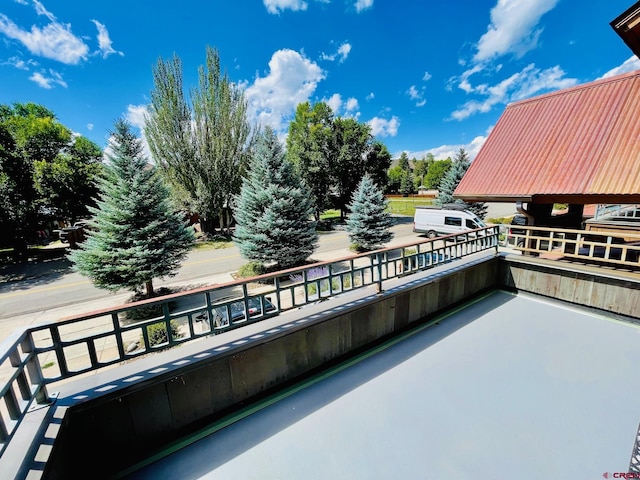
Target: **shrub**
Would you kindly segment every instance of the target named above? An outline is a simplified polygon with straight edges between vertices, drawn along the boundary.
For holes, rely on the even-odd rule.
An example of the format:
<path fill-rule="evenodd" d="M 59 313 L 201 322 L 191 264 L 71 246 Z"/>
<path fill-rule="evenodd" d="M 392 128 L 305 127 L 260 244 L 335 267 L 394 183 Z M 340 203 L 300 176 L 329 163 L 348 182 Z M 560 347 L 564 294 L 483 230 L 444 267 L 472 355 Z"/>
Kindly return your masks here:
<path fill-rule="evenodd" d="M 245 278 L 254 277 L 266 273 L 267 271 L 266 267 L 262 264 L 258 262 L 250 262 L 243 265 L 238 269 L 237 273 L 238 277 Z"/>
<path fill-rule="evenodd" d="M 150 348 L 159 345 L 169 342 L 166 325 L 164 322 L 157 322 L 146 327 Z M 171 319 L 170 326 L 172 339 L 177 339 L 182 337 L 182 334 L 179 329 L 179 325 L 177 321 Z"/>
<path fill-rule="evenodd" d="M 163 314 L 162 304 L 153 304 L 126 311 L 125 315 L 125 319 L 135 321 L 144 320 L 156 317 L 162 316 Z M 166 287 L 162 287 L 154 292 L 153 298 L 164 296 L 173 293 L 172 289 Z M 143 293 L 137 292 L 129 299 L 127 303 L 132 303 L 150 298 Z M 177 304 L 174 300 L 169 303 L 169 312 L 175 309 Z"/>

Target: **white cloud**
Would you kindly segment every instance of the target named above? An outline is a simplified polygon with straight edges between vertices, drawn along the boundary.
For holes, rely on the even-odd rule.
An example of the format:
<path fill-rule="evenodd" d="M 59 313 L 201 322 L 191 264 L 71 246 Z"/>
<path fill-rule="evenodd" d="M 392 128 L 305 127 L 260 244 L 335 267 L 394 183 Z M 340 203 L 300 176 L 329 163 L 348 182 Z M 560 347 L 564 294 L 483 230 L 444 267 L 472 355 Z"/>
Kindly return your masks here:
<path fill-rule="evenodd" d="M 412 85 L 407 92 L 407 93 L 413 101 L 421 97 L 418 91 L 415 86 L 416 85 Z"/>
<path fill-rule="evenodd" d="M 110 54 L 117 54 L 121 56 L 125 56 L 123 52 L 115 50 L 112 46 L 112 42 L 110 38 L 106 27 L 101 23 L 96 20 L 91 20 L 96 26 L 98 31 L 98 35 L 97 37 L 99 45 L 99 52 L 103 58 L 107 58 Z"/>
<path fill-rule="evenodd" d="M 450 80 L 450 85 L 458 81 L 458 87 L 467 93 L 471 93 L 475 89 L 471 85 L 469 79 L 470 76 L 483 70 L 484 67 L 481 65 L 476 65 L 471 68 L 467 70 L 459 77 L 455 77 Z"/>
<path fill-rule="evenodd" d="M 498 0 L 496 5 L 491 9 L 491 23 L 476 45 L 476 52 L 469 67 L 460 76 L 451 78 L 446 89 L 450 90 L 453 84 L 468 94 L 479 94 L 486 98 L 470 100 L 452 114 L 451 118 L 461 120 L 479 112 L 488 112 L 497 104 L 527 97 L 543 90 L 552 90 L 574 84 L 575 79 L 563 79 L 564 73 L 558 66 L 542 71 L 530 65 L 521 72 L 515 74 L 492 86 L 487 83 L 482 83 L 474 86 L 470 80 L 471 76 L 491 69 L 494 74 L 502 70 L 503 64 L 493 65 L 493 61 L 505 55 L 512 55 L 519 58 L 537 46 L 542 29 L 539 24 L 543 15 L 554 8 L 560 0 Z M 526 79 L 521 75 L 526 71 L 531 71 L 534 78 Z M 468 63 L 461 60 L 462 65 Z"/>
<path fill-rule="evenodd" d="M 419 89 L 413 84 L 406 93 L 411 99 L 416 102 L 416 107 L 421 107 L 426 104 L 426 100 L 424 97 L 424 92 L 425 88 L 423 87 Z"/>
<path fill-rule="evenodd" d="M 52 89 L 56 85 L 66 88 L 67 84 L 61 75 L 53 70 L 49 69 L 48 71 L 42 70 L 44 71 L 33 73 L 29 79 L 37 84 L 41 87 L 47 89 Z"/>
<path fill-rule="evenodd" d="M 464 148 L 468 154 L 470 159 L 474 159 L 487 138 L 488 137 L 483 135 L 475 137 L 469 144 L 444 145 L 426 150 L 411 152 L 406 152 L 409 158 L 421 159 L 428 154 L 432 154 L 436 160 L 442 160 L 448 158 L 453 159 L 460 148 Z M 393 157 L 398 158 L 402 152 L 400 152 Z"/>
<path fill-rule="evenodd" d="M 347 58 L 352 48 L 351 44 L 345 42 L 340 45 L 336 53 L 332 54 L 327 54 L 323 52 L 321 55 L 322 60 L 330 61 L 334 61 L 338 58 L 339 63 L 343 63 Z"/>
<path fill-rule="evenodd" d="M 36 65 L 36 63 L 29 60 L 26 61 L 16 56 L 11 57 L 5 62 L 0 63 L 0 64 L 12 66 L 18 69 L 23 70 L 29 70 L 31 65 Z"/>
<path fill-rule="evenodd" d="M 393 137 L 397 135 L 398 130 L 400 123 L 398 117 L 394 116 L 389 120 L 379 117 L 375 117 L 367 122 L 370 126 L 372 135 L 377 136 L 386 137 L 390 136 Z"/>
<path fill-rule="evenodd" d="M 355 98 L 349 98 L 346 103 L 345 108 L 346 112 L 352 112 L 358 109 L 359 108 L 359 104 L 357 99 Z"/>
<path fill-rule="evenodd" d="M 530 64 L 522 70 L 492 86 L 485 84 L 475 87 L 469 86 L 469 92 L 477 93 L 486 97 L 482 100 L 472 100 L 467 102 L 460 108 L 451 114 L 451 118 L 457 120 L 463 120 L 477 113 L 485 113 L 491 110 L 496 104 L 504 104 L 514 101 L 521 100 L 540 93 L 571 87 L 578 83 L 577 78 L 565 78 L 565 72 L 558 66 L 542 70 L 536 68 L 534 64 Z"/>
<path fill-rule="evenodd" d="M 356 11 L 359 13 L 363 11 L 372 7 L 374 2 L 374 0 L 357 0 L 355 4 Z"/>
<path fill-rule="evenodd" d="M 46 10 L 46 9 L 42 3 L 37 0 L 33 0 L 33 2 L 36 10 L 36 14 L 46 16 L 50 21 L 55 22 L 56 18 L 53 14 Z M 27 4 L 26 2 L 22 4 Z"/>
<path fill-rule="evenodd" d="M 366 100 L 369 101 L 373 100 L 375 98 L 375 94 L 372 92 L 371 92 L 366 96 Z"/>
<path fill-rule="evenodd" d="M 634 55 L 633 55 L 620 65 L 610 70 L 604 74 L 601 78 L 608 78 L 617 75 L 633 71 L 640 69 L 640 59 Z"/>
<path fill-rule="evenodd" d="M 134 127 L 139 130 L 138 134 L 142 144 L 144 156 L 150 161 L 152 160 L 152 156 L 144 131 L 145 119 L 148 113 L 148 105 L 133 105 L 129 104 L 127 110 L 124 116 L 125 120 L 129 122 Z"/>
<path fill-rule="evenodd" d="M 269 13 L 273 14 L 277 14 L 287 9 L 294 11 L 302 11 L 307 9 L 308 5 L 305 1 L 301 0 L 262 0 Z"/>
<path fill-rule="evenodd" d="M 89 48 L 80 38 L 75 36 L 71 31 L 70 25 L 64 25 L 54 21 L 43 28 L 32 26 L 30 32 L 19 27 L 4 14 L 0 14 L 0 33 L 10 38 L 20 42 L 33 54 L 72 65 L 78 64 L 82 60 L 86 59 Z"/>
<path fill-rule="evenodd" d="M 338 50 L 339 60 L 340 63 L 344 62 L 348 56 L 352 48 L 350 44 L 345 42 L 340 46 Z"/>
<path fill-rule="evenodd" d="M 92 131 L 94 127 L 94 125 L 90 123 L 88 124 L 86 125 L 88 126 L 86 126 L 89 131 Z"/>
<path fill-rule="evenodd" d="M 148 105 L 133 105 L 129 104 L 124 118 L 133 126 L 143 131 L 145 123 L 145 119 L 148 113 Z"/>
<path fill-rule="evenodd" d="M 432 76 L 428 71 L 424 73 L 422 80 L 425 81 L 429 81 L 432 77 Z"/>
<path fill-rule="evenodd" d="M 324 99 L 323 102 L 327 104 L 331 109 L 334 113 L 337 113 L 340 109 L 342 105 L 342 99 L 340 94 L 336 93 L 335 93 L 328 99 Z"/>
<path fill-rule="evenodd" d="M 360 117 L 360 112 L 358 112 L 359 107 L 359 103 L 356 98 L 350 97 L 344 102 L 341 95 L 336 93 L 329 98 L 322 99 L 323 102 L 326 103 L 337 116 L 346 116 L 356 118 Z"/>
<path fill-rule="evenodd" d="M 284 132 L 288 126 L 288 120 L 292 118 L 298 104 L 307 101 L 315 91 L 319 82 L 325 78 L 325 73 L 318 65 L 294 50 L 284 49 L 275 52 L 269 62 L 269 71 L 266 76 L 257 78 L 245 91 L 249 104 L 251 113 L 255 120 L 262 125 L 269 125 L 277 132 Z"/>
<path fill-rule="evenodd" d="M 480 39 L 477 45 L 477 51 L 474 57 L 474 62 L 485 62 L 509 53 L 519 57 L 537 46 L 538 40 L 543 29 L 537 28 L 542 16 L 556 6 L 559 0 L 498 0 L 497 5 L 491 9 L 491 21 L 486 32 Z"/>

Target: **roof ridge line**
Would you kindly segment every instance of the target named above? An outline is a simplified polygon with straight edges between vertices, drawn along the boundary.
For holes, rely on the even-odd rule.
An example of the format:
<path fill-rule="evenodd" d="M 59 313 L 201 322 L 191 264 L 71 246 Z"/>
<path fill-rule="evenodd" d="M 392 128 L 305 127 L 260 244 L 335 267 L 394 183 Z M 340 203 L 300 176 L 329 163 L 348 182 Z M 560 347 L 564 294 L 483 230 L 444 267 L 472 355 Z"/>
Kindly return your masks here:
<path fill-rule="evenodd" d="M 550 97 L 572 93 L 580 90 L 598 87 L 603 84 L 607 84 L 625 80 L 631 77 L 640 77 L 640 69 L 605 78 L 602 78 L 585 83 L 547 93 L 521 100 L 516 101 L 508 104 L 504 109 L 542 100 Z"/>

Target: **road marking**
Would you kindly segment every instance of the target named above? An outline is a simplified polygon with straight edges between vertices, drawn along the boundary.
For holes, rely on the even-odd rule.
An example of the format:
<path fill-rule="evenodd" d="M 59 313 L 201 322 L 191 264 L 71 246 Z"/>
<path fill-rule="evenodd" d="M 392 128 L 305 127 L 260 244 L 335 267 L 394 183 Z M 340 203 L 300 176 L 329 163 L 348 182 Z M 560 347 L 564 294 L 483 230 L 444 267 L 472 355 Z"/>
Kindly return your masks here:
<path fill-rule="evenodd" d="M 90 282 L 89 280 L 81 281 L 63 285 L 52 286 L 26 290 L 24 291 L 8 293 L 4 294 L 0 294 L 0 298 L 7 298 L 24 295 L 31 294 L 35 294 L 43 292 L 56 290 L 73 287 L 81 285 L 89 284 Z"/>
<path fill-rule="evenodd" d="M 187 262 L 182 264 L 182 266 L 187 266 L 213 262 L 221 260 L 236 258 L 240 257 L 239 253 L 238 254 L 230 255 L 222 257 L 212 258 L 210 258 L 202 260 Z"/>

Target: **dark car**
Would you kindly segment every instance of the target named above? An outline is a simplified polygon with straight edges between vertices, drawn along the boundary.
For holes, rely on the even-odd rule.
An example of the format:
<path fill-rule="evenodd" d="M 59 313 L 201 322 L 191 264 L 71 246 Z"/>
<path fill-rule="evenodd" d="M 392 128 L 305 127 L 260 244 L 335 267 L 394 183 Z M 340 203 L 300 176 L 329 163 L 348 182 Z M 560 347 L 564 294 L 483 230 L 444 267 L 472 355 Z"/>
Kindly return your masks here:
<path fill-rule="evenodd" d="M 507 237 L 507 244 L 515 244 L 519 247 L 522 247 L 524 244 L 524 238 L 520 237 L 513 237 L 516 235 L 525 235 L 526 230 L 521 228 L 516 228 L 519 226 L 527 226 L 527 218 L 525 215 L 517 214 L 512 219 L 510 223 L 511 226 L 509 227 Z"/>
<path fill-rule="evenodd" d="M 231 315 L 231 323 L 237 323 L 244 322 L 247 317 L 245 311 L 245 305 L 243 301 L 238 301 L 228 305 L 228 310 L 226 306 L 222 306 L 213 308 L 213 323 L 212 327 L 217 328 L 225 327 L 229 325 L 229 311 Z M 247 305 L 250 318 L 261 316 L 272 312 L 276 312 L 276 308 L 272 303 L 268 297 L 251 297 L 247 299 Z M 208 315 L 205 313 L 196 317 L 197 321 L 208 320 Z"/>

